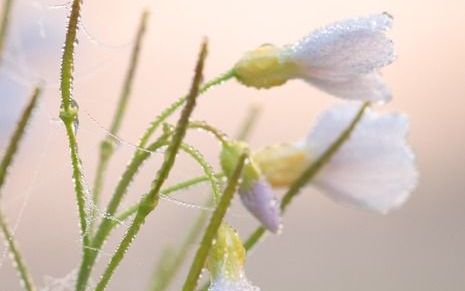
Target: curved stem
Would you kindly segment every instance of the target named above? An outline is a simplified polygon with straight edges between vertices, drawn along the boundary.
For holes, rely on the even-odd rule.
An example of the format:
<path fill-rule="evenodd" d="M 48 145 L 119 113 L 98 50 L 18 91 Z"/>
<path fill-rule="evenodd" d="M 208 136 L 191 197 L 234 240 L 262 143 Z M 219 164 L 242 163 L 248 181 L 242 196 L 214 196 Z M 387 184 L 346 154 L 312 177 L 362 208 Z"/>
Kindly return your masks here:
<path fill-rule="evenodd" d="M 162 186 L 166 180 L 175 162 L 176 157 L 186 133 L 190 117 L 195 107 L 197 98 L 199 94 L 199 88 L 202 77 L 203 68 L 207 52 L 207 43 L 204 41 L 201 48 L 195 71 L 193 82 L 184 107 L 174 132 L 172 140 L 165 154 L 165 157 L 149 192 L 142 200 L 135 217 L 132 223 L 128 229 L 124 237 L 110 261 L 95 289 L 97 291 L 101 291 L 105 289 L 114 272 L 122 260 L 135 237 L 144 223 L 147 216 L 155 209 L 158 204 L 160 192 Z"/>
<path fill-rule="evenodd" d="M 152 135 L 159 126 L 172 114 L 183 105 L 186 100 L 187 96 L 184 96 L 174 102 L 161 113 L 151 124 L 148 129 L 144 132 L 143 136 L 139 142 L 139 147 L 144 147 Z M 213 87 L 222 83 L 234 77 L 234 70 L 230 70 L 207 82 L 200 87 L 198 94 L 201 95 L 203 94 Z"/>
<path fill-rule="evenodd" d="M 202 182 L 211 181 L 207 175 L 196 177 L 176 184 L 160 191 L 160 195 L 167 196 L 175 192 L 186 189 Z M 113 221 L 113 227 L 117 225 L 118 222 L 124 221 L 131 216 L 136 213 L 139 206 L 139 203 L 131 206 L 119 214 L 118 213 Z M 224 176 L 221 174 L 216 174 L 216 178 L 220 178 Z"/>
<path fill-rule="evenodd" d="M 189 123 L 189 128 L 191 128 L 196 129 L 194 128 L 202 129 L 213 134 L 217 140 L 218 139 L 221 143 L 224 143 L 227 139 L 227 135 L 221 131 L 217 128 L 211 125 L 204 121 L 194 121 Z"/>
<path fill-rule="evenodd" d="M 117 185 L 111 200 L 108 205 L 104 217 L 101 222 L 92 241 L 90 248 L 86 248 L 84 251 L 84 256 L 78 274 L 76 291 L 82 291 L 86 289 L 87 283 L 94 264 L 99 251 L 105 241 L 113 226 L 114 222 L 111 218 L 112 218 L 125 195 L 129 185 L 145 160 L 155 151 L 164 145 L 169 135 L 163 135 L 159 140 L 148 146 L 146 150 L 137 150 L 131 161 L 126 168 L 126 169 Z"/>
<path fill-rule="evenodd" d="M 361 119 L 365 110 L 369 106 L 369 102 L 365 102 L 360 108 L 348 126 L 342 131 L 338 137 L 325 151 L 318 159 L 309 166 L 293 184 L 282 199 L 280 207 L 283 214 L 295 196 L 299 193 L 301 189 L 311 181 L 321 169 L 334 155 L 349 138 L 351 134 Z M 253 248 L 266 232 L 263 227 L 258 227 L 246 241 L 244 245 L 247 251 Z"/>

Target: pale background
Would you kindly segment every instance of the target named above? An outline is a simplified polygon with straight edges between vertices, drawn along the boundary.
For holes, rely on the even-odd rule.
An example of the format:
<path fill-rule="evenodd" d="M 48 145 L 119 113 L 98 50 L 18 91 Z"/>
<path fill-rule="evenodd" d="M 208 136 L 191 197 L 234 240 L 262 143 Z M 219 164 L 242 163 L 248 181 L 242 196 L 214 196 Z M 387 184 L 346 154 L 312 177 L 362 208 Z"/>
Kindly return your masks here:
<path fill-rule="evenodd" d="M 127 119 L 120 135 L 128 144 L 122 146 L 112 162 L 106 190 L 115 184 L 133 150 L 129 144 L 135 143 L 147 124 L 162 108 L 187 91 L 202 35 L 210 38 L 210 50 L 205 73 L 207 79 L 230 68 L 243 52 L 264 43 L 284 44 L 296 40 L 314 28 L 345 17 L 387 11 L 396 18 L 390 35 L 394 40 L 399 59 L 383 71 L 395 95 L 393 101 L 379 110 L 397 110 L 407 113 L 411 119 L 410 141 L 416 153 L 421 176 L 418 187 L 404 208 L 385 216 L 337 205 L 311 188 L 303 192 L 286 215 L 283 235 L 268 237 L 247 260 L 247 276 L 263 290 L 373 291 L 464 290 L 465 286 L 465 103 L 465 0 L 435 1 L 361 1 L 246 0 L 226 1 L 148 1 L 101 0 L 83 2 L 83 24 L 95 41 L 81 32 L 77 54 L 75 96 L 81 107 L 80 147 L 89 184 L 93 177 L 99 140 L 106 134 L 98 123 L 107 128 L 114 109 L 130 51 L 130 46 L 142 9 L 147 6 L 152 13 Z M 3 194 L 2 204 L 12 224 L 19 222 L 16 235 L 36 281 L 43 287 L 53 278 L 65 277 L 77 267 L 80 254 L 77 215 L 70 174 L 70 168 L 63 128 L 56 118 L 59 104 L 58 73 L 67 11 L 63 8 L 49 6 L 62 3 L 57 1 L 23 0 L 16 4 L 6 63 L 0 78 L 0 149 L 4 148 L 17 116 L 31 88 L 40 75 L 46 81 L 47 89 Z M 265 92 L 242 87 L 233 81 L 202 97 L 194 117 L 214 123 L 229 133 L 234 132 L 250 104 L 259 102 L 263 107 L 263 113 L 251 140 L 253 148 L 277 142 L 297 140 L 305 135 L 317 113 L 340 101 L 298 81 Z M 109 286 L 109 290 L 146 290 L 153 267 L 164 245 L 179 242 L 192 220 L 201 210 L 163 201 L 144 227 Z M 131 188 L 127 205 L 147 189 L 160 161 L 159 157 L 148 163 Z M 0 256 L 0 291 L 21 290 L 8 258 Z M 235 201 L 229 220 L 244 238 L 256 224 Z M 211 138 L 196 132 L 188 138 L 203 150 L 210 161 L 215 161 L 219 145 Z M 200 173 L 198 167 L 182 155 L 179 164 L 170 180 L 185 179 Z M 208 193 L 208 187 L 202 186 L 180 194 L 177 198 L 198 204 Z M 105 248 L 106 253 L 111 254 L 123 228 Z M 171 290 L 179 290 L 185 276 L 185 269 Z M 100 268 L 106 263 L 108 257 L 102 256 Z"/>

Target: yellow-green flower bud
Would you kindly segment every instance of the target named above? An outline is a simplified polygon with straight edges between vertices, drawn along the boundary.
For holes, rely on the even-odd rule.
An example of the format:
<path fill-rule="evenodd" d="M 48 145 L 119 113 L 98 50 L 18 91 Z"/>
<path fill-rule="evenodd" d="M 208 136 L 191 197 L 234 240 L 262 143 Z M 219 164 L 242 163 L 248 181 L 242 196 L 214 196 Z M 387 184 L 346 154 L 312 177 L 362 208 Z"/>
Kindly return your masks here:
<path fill-rule="evenodd" d="M 244 268 L 246 253 L 241 240 L 237 233 L 233 228 L 226 224 L 222 224 L 218 230 L 217 235 L 210 250 L 207 262 L 207 267 L 212 277 L 213 281 L 219 278 L 223 278 L 234 281 L 238 281 L 241 280 L 244 274 Z"/>
<path fill-rule="evenodd" d="M 294 63 L 287 61 L 287 58 L 282 57 L 282 49 L 270 44 L 266 44 L 252 51 L 247 52 L 239 61 L 234 68 L 235 75 L 238 80 L 245 85 L 258 88 L 268 88 L 284 84 L 288 79 L 295 75 L 296 67 Z"/>

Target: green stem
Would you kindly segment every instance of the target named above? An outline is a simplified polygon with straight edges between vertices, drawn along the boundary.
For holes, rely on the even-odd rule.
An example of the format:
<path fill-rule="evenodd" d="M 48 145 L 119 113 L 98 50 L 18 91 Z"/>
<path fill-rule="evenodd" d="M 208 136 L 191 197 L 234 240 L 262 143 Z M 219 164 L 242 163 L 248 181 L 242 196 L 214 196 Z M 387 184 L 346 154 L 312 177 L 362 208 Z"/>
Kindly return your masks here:
<path fill-rule="evenodd" d="M 78 145 L 75 133 L 74 128 L 73 122 L 66 118 L 62 117 L 65 127 L 69 143 L 72 167 L 72 175 L 74 183 L 74 189 L 76 196 L 77 203 L 80 223 L 80 227 L 82 239 L 82 243 L 84 251 L 84 253 L 87 246 L 88 248 L 90 241 L 90 234 L 88 231 L 88 219 L 87 221 L 88 214 L 86 210 L 86 190 L 84 181 L 84 177 L 82 171 L 82 167 L 78 151 Z"/>
<path fill-rule="evenodd" d="M 122 121 L 124 117 L 129 99 L 135 74 L 137 67 L 143 39 L 146 29 L 148 16 L 148 12 L 146 10 L 142 15 L 138 29 L 134 46 L 132 51 L 129 65 L 119 100 L 113 120 L 108 134 L 101 144 L 99 158 L 93 190 L 93 201 L 96 208 L 100 203 L 100 197 L 103 186 L 103 181 L 109 161 L 114 152 L 114 138 L 118 133 L 120 129 Z"/>
<path fill-rule="evenodd" d="M 160 259 L 158 266 L 155 270 L 155 275 L 153 281 L 153 286 L 152 291 L 161 291 L 166 290 L 180 268 L 180 264 L 185 260 L 185 256 L 181 253 L 185 250 L 181 248 L 175 258 L 182 258 L 183 260 L 176 265 L 176 269 L 172 266 L 173 262 L 177 262 L 174 258 L 173 261 L 167 261 L 166 257 Z M 245 120 L 244 120 L 235 138 L 243 141 L 247 140 L 251 133 L 253 128 L 259 118 L 260 107 L 255 105 L 250 107 Z M 203 220 L 202 216 L 206 215 L 203 211 L 199 216 L 196 223 L 192 226 L 190 231 L 184 242 L 183 246 L 187 245 L 188 241 L 190 246 L 197 238 L 192 239 L 189 234 L 196 233 L 198 234 L 203 225 L 198 224 Z M 199 289 L 202 290 L 208 290 L 208 283 Z M 176 254 L 172 254 L 173 259 Z"/>
<path fill-rule="evenodd" d="M 182 97 L 174 102 L 168 107 L 153 121 L 149 127 L 144 133 L 139 143 L 139 147 L 144 147 L 147 143 L 152 135 L 159 126 L 172 114 L 179 108 L 183 105 L 186 100 L 187 96 Z M 208 82 L 202 85 L 199 89 L 198 95 L 201 95 L 205 93 L 210 89 L 215 86 L 220 84 L 234 77 L 234 70 L 229 70 Z"/>
<path fill-rule="evenodd" d="M 28 104 L 24 110 L 13 134 L 10 140 L 6 151 L 0 163 L 0 194 L 8 173 L 8 170 L 13 161 L 23 137 L 24 137 L 26 128 L 31 118 L 33 112 L 36 107 L 41 91 L 40 87 L 36 87 Z M 16 242 L 1 212 L 0 213 L 0 228 L 5 238 L 9 250 L 11 254 L 20 278 L 22 281 L 26 290 L 31 291 L 36 289 L 30 276 L 23 258 L 20 253 Z"/>
<path fill-rule="evenodd" d="M 61 67 L 61 80 L 60 87 L 62 100 L 62 104 L 60 113 L 60 117 L 64 123 L 68 139 L 72 162 L 74 187 L 78 208 L 83 249 L 85 255 L 86 249 L 89 245 L 90 239 L 88 230 L 86 206 L 85 187 L 83 177 L 81 161 L 79 155 L 74 124 L 78 119 L 78 107 L 74 103 L 72 99 L 73 69 L 74 71 L 74 52 L 79 19 L 82 0 L 73 0 L 66 34 Z"/>
<path fill-rule="evenodd" d="M 0 164 L 0 189 L 1 189 L 6 179 L 8 172 L 8 168 L 12 163 L 15 155 L 18 149 L 20 143 L 24 135 L 26 127 L 32 115 L 33 111 L 36 107 L 41 91 L 40 87 L 36 87 L 34 90 L 32 95 L 28 104 L 24 110 L 13 134 L 10 139 L 9 144 L 7 148 Z"/>
<path fill-rule="evenodd" d="M 202 46 L 196 67 L 194 79 L 184 107 L 174 132 L 172 140 L 165 154 L 165 157 L 161 167 L 157 174 L 152 187 L 148 194 L 143 198 L 133 221 L 124 237 L 110 261 L 108 265 L 96 287 L 95 291 L 101 291 L 105 289 L 114 272 L 120 263 L 135 237 L 144 223 L 147 216 L 155 209 L 158 204 L 160 192 L 162 186 L 166 180 L 175 162 L 176 157 L 186 133 L 190 117 L 195 107 L 197 98 L 199 94 L 199 88 L 202 77 L 203 68 L 207 52 L 207 44 L 205 40 Z"/>
<path fill-rule="evenodd" d="M 183 242 L 180 248 L 176 254 L 173 253 L 173 257 L 168 266 L 163 265 L 166 258 L 161 258 L 164 260 L 160 260 L 159 264 L 155 269 L 155 275 L 152 290 L 163 290 L 168 287 L 178 270 L 181 266 L 190 247 L 193 241 L 197 239 L 200 230 L 205 223 L 207 218 L 207 212 L 202 212 L 197 219 L 189 233 Z M 195 149 L 188 145 L 182 143 L 181 149 L 190 155 L 200 164 L 204 171 L 208 180 L 210 180 L 213 196 L 216 200 L 220 200 L 221 196 L 217 175 L 213 172 L 212 168 L 199 152 Z M 211 204 L 210 198 L 207 205 Z"/>
<path fill-rule="evenodd" d="M 208 215 L 208 211 L 202 211 L 199 215 L 187 234 L 178 250 L 174 253 L 175 252 L 170 252 L 170 257 L 161 258 L 158 265 L 155 269 L 154 279 L 152 284 L 151 291 L 160 291 L 164 290 L 169 287 L 170 284 L 185 260 L 190 249 L 192 245 L 199 237 L 201 233 L 200 231 L 207 221 Z M 205 205 L 211 205 L 211 200 L 209 199 Z M 164 251 L 169 253 L 169 247 Z"/>
<path fill-rule="evenodd" d="M 325 151 L 318 159 L 309 166 L 293 184 L 282 199 L 280 207 L 283 214 L 293 199 L 300 191 L 304 187 L 312 180 L 321 169 L 334 155 L 349 138 L 351 134 L 361 119 L 365 110 L 370 104 L 367 102 L 363 104 L 350 123 L 341 133 L 338 137 Z M 244 246 L 248 252 L 262 237 L 266 232 L 263 227 L 258 227 L 246 241 Z"/>
<path fill-rule="evenodd" d="M 191 291 L 195 290 L 201 272 L 203 268 L 213 241 L 226 213 L 238 185 L 247 156 L 247 154 L 242 154 L 231 177 L 230 178 L 222 196 L 211 218 L 200 244 L 200 246 L 195 256 L 182 290 L 185 291 Z"/>
<path fill-rule="evenodd" d="M 221 192 L 219 182 L 213 169 L 211 165 L 207 162 L 199 151 L 192 147 L 186 144 L 181 144 L 180 148 L 185 152 L 189 154 L 202 168 L 206 176 L 207 176 L 209 180 L 211 185 L 211 189 L 213 193 L 213 197 L 218 200 L 221 196 Z"/>
<path fill-rule="evenodd" d="M 4 236 L 9 250 L 15 263 L 15 267 L 18 272 L 21 281 L 22 281 L 24 289 L 28 291 L 32 291 L 36 290 L 35 286 L 31 277 L 28 271 L 25 263 L 20 253 L 16 242 L 13 235 L 9 229 L 7 224 L 3 216 L 3 213 L 0 212 L 0 228 Z"/>
<path fill-rule="evenodd" d="M 197 184 L 212 180 L 206 174 L 202 176 L 196 177 L 176 184 L 160 191 L 160 194 L 166 196 L 170 195 L 170 194 L 193 186 Z M 124 221 L 131 216 L 136 213 L 140 203 L 138 203 L 132 206 L 131 206 L 116 216 L 116 218 L 113 222 L 114 226 L 116 226 L 118 222 Z M 223 174 L 215 174 L 217 179 L 223 177 Z"/>
<path fill-rule="evenodd" d="M 98 253 L 114 225 L 114 221 L 112 218 L 126 193 L 129 185 L 145 160 L 155 151 L 164 145 L 169 135 L 163 135 L 160 139 L 148 146 L 146 150 L 139 150 L 135 152 L 134 156 L 123 174 L 105 211 L 105 215 L 100 224 L 92 241 L 91 248 L 86 248 L 84 256 L 79 270 L 76 290 L 81 291 L 86 290 L 87 283 Z"/>
<path fill-rule="evenodd" d="M 72 86 L 73 82 L 74 60 L 74 54 L 78 24 L 80 16 L 80 12 L 82 0 L 73 0 L 67 28 L 63 52 L 61 67 L 61 78 L 60 87 L 62 99 L 62 106 L 64 112 L 68 112 L 72 101 Z"/>
<path fill-rule="evenodd" d="M 202 129 L 213 134 L 217 140 L 218 139 L 221 143 L 224 143 L 227 139 L 227 138 L 226 134 L 222 132 L 217 128 L 211 125 L 204 121 L 192 121 L 194 122 L 190 122 L 189 127 L 195 129 L 195 128 Z"/>
<path fill-rule="evenodd" d="M 246 140 L 247 138 L 251 133 L 251 132 L 259 117 L 261 112 L 261 107 L 257 105 L 251 105 L 249 109 L 247 114 L 246 117 L 241 125 L 236 137 L 237 140 L 242 141 Z"/>
<path fill-rule="evenodd" d="M 5 48 L 5 44 L 8 30 L 9 30 L 10 17 L 12 9 L 13 4 L 13 0 L 5 0 L 2 9 L 3 12 L 1 17 L 0 24 L 0 62 L 2 61 Z"/>

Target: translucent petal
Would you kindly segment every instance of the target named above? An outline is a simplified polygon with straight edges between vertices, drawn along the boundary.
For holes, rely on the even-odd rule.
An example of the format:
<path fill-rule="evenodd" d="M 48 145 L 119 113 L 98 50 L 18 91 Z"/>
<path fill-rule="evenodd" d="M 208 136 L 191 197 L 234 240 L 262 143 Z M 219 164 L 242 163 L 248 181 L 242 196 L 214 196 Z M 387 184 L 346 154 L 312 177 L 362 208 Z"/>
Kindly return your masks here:
<path fill-rule="evenodd" d="M 372 73 L 360 76 L 356 76 L 350 79 L 342 80 L 332 80 L 312 78 L 308 78 L 307 81 L 316 87 L 324 91 L 336 96 L 351 100 L 360 100 L 380 102 L 386 102 L 390 100 L 392 96 L 391 90 L 387 87 L 378 73 L 374 72 Z"/>
<path fill-rule="evenodd" d="M 367 74 L 392 62 L 395 58 L 392 42 L 385 35 L 385 31 L 392 25 L 392 17 L 386 13 L 344 20 L 319 29 L 315 31 L 295 44 L 288 47 L 284 54 L 300 67 L 300 72 L 303 77 L 332 80 L 347 80 L 359 75 Z"/>
<path fill-rule="evenodd" d="M 312 183 L 320 188 L 332 198 L 339 201 L 379 211 L 384 213 L 403 204 L 415 187 L 418 175 L 414 162 L 414 156 L 405 139 L 408 128 L 408 118 L 401 114 L 378 114 L 368 110 L 349 139 L 323 168 Z M 307 142 L 308 149 L 315 156 L 320 156 L 350 122 L 358 108 L 352 105 L 333 107 L 323 115 L 309 136 Z"/>

